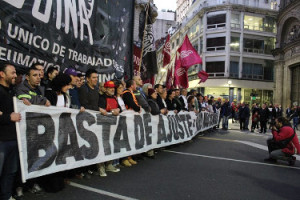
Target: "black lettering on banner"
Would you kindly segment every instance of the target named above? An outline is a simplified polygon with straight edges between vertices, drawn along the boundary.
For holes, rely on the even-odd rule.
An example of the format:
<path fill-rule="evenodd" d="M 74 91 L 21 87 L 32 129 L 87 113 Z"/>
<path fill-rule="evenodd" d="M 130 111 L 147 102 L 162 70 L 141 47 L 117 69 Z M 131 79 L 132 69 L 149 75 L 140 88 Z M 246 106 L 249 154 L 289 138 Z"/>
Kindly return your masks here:
<path fill-rule="evenodd" d="M 178 127 L 179 125 L 179 121 L 178 123 L 176 116 L 178 115 L 176 115 L 172 117 L 173 125 L 174 125 L 174 129 L 173 136 L 174 134 L 174 139 L 177 140 L 179 139 L 179 131 Z"/>
<path fill-rule="evenodd" d="M 174 116 L 173 115 L 169 115 L 167 116 L 168 120 L 169 128 L 169 133 L 167 134 L 167 138 L 170 143 L 172 140 L 172 136 L 175 131 L 174 124 L 174 119 L 173 121 Z"/>
<path fill-rule="evenodd" d="M 189 132 L 187 126 L 185 122 L 186 122 L 186 115 L 180 115 L 181 122 L 183 123 L 184 129 L 187 136 L 188 138 L 189 136 Z"/>
<path fill-rule="evenodd" d="M 85 129 L 83 123 L 86 122 L 87 122 L 88 126 L 90 126 L 96 123 L 96 121 L 93 115 L 87 112 L 80 112 L 76 117 L 76 123 L 79 136 L 89 143 L 90 148 L 85 145 L 81 146 L 80 149 L 80 150 L 85 159 L 92 159 L 96 158 L 99 152 L 99 148 L 98 139 L 94 132 Z"/>
<path fill-rule="evenodd" d="M 209 125 L 209 118 L 208 113 L 205 112 L 204 115 L 204 128 L 207 128 Z"/>
<path fill-rule="evenodd" d="M 203 116 L 202 112 L 201 112 L 197 114 L 197 123 L 196 121 L 197 130 L 201 130 L 203 126 Z"/>
<path fill-rule="evenodd" d="M 177 128 L 178 132 L 177 132 L 180 138 L 183 139 L 184 139 L 184 129 L 182 125 L 181 124 L 181 120 L 179 116 L 180 115 L 175 115 L 175 119 L 176 119 L 179 130 Z"/>
<path fill-rule="evenodd" d="M 117 119 L 117 117 L 112 115 L 110 116 L 106 116 L 99 114 L 97 114 L 97 125 L 102 125 L 102 138 L 104 151 L 105 155 L 111 155 L 110 137 L 111 124 L 112 125 L 116 125 Z"/>
<path fill-rule="evenodd" d="M 129 151 L 131 150 L 128 137 L 127 127 L 126 120 L 126 116 L 120 116 L 119 119 L 118 126 L 113 140 L 114 146 L 114 153 L 119 153 L 121 148 L 126 148 L 127 151 Z M 123 138 L 121 141 L 121 136 L 123 133 Z"/>
<path fill-rule="evenodd" d="M 143 148 L 145 143 L 144 129 L 142 117 L 139 115 L 134 115 L 134 126 L 135 142 L 135 146 L 136 150 Z"/>
<path fill-rule="evenodd" d="M 187 126 L 191 137 L 192 135 L 193 137 L 192 123 L 191 119 L 191 115 L 187 114 L 186 117 L 186 119 L 188 126 Z"/>
<path fill-rule="evenodd" d="M 147 145 L 151 145 L 152 143 L 152 135 L 151 137 L 152 132 L 151 119 L 151 115 L 146 113 L 146 114 L 143 115 L 144 121 L 145 132 L 146 142 Z"/>
<path fill-rule="evenodd" d="M 163 115 L 159 115 L 158 131 L 158 135 L 157 144 L 161 144 L 162 139 L 164 142 L 167 142 L 166 131 L 165 132 L 164 122 L 162 116 Z"/>
<path fill-rule="evenodd" d="M 57 148 L 54 143 L 55 131 L 55 127 L 54 122 L 50 115 L 41 113 L 26 112 L 26 133 L 27 153 L 28 173 L 40 170 L 48 167 L 54 162 L 57 152 Z M 45 150 L 45 155 L 40 157 L 39 154 L 39 150 Z M 42 133 L 39 132 L 39 127 L 44 127 L 44 132 Z"/>
<path fill-rule="evenodd" d="M 82 160 L 84 159 L 82 155 L 78 144 L 77 137 L 76 129 L 75 128 L 73 122 L 71 118 L 71 113 L 61 113 L 61 114 L 59 118 L 59 122 L 58 143 L 58 150 L 59 148 L 58 154 L 56 160 L 56 165 L 66 164 L 66 158 L 69 157 L 74 157 L 76 161 Z M 68 144 L 68 139 L 70 139 L 70 144 Z"/>

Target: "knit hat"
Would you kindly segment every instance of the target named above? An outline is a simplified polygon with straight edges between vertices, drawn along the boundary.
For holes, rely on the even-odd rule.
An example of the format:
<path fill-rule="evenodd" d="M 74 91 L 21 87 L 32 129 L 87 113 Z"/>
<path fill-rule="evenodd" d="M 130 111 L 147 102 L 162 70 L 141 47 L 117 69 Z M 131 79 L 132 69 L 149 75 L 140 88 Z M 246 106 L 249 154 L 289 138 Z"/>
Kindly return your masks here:
<path fill-rule="evenodd" d="M 115 88 L 115 85 L 113 81 L 107 81 L 106 83 L 105 81 L 104 87 L 107 88 Z"/>
<path fill-rule="evenodd" d="M 154 92 L 155 94 L 155 90 L 152 88 L 148 88 L 148 94 L 149 98 Z"/>

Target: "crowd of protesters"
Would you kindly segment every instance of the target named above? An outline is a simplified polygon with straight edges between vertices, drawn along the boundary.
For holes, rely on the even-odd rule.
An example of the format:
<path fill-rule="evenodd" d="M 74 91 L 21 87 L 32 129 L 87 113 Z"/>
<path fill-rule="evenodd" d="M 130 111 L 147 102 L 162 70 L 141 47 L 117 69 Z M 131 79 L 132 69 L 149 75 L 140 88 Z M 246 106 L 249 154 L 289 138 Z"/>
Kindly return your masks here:
<path fill-rule="evenodd" d="M 0 184 L 1 193 L 0 199 L 10 199 L 13 193 L 19 198 L 23 195 L 22 188 L 26 188 L 33 193 L 41 193 L 43 188 L 47 191 L 56 191 L 60 189 L 65 177 L 74 176 L 78 178 L 88 178 L 92 175 L 107 176 L 107 172 L 119 172 L 122 167 L 129 167 L 137 164 L 137 160 L 142 159 L 143 155 L 150 158 L 155 158 L 155 152 L 151 150 L 142 155 L 133 156 L 98 164 L 94 166 L 85 167 L 67 172 L 50 175 L 30 180 L 25 185 L 21 183 L 18 171 L 18 152 L 17 147 L 15 122 L 21 121 L 21 115 L 13 112 L 13 102 L 12 97 L 15 96 L 27 105 L 36 105 L 66 107 L 76 109 L 83 113 L 86 109 L 98 111 L 103 115 L 118 115 L 125 110 L 132 110 L 140 113 L 142 108 L 153 115 L 161 114 L 165 115 L 170 111 L 177 113 L 184 111 L 192 111 L 198 113 L 203 111 L 215 113 L 220 112 L 219 124 L 222 124 L 222 129 L 227 130 L 229 118 L 232 118 L 232 123 L 239 121 L 241 130 L 248 130 L 251 115 L 252 117 L 251 131 L 259 127 L 261 133 L 266 133 L 268 124 L 274 123 L 276 118 L 282 115 L 282 109 L 277 105 L 273 106 L 264 104 L 261 107 L 255 104 L 250 109 L 248 104 L 241 104 L 231 103 L 226 99 L 218 98 L 216 101 L 213 96 L 208 97 L 201 94 L 194 90 L 187 91 L 187 89 L 171 89 L 167 90 L 164 85 L 159 84 L 153 85 L 148 83 L 144 84 L 140 77 L 136 76 L 126 82 L 120 81 L 108 81 L 104 83 L 99 83 L 97 70 L 89 69 L 84 73 L 77 71 L 73 68 L 68 68 L 61 72 L 53 67 L 49 67 L 45 73 L 43 64 L 37 63 L 27 70 L 26 74 L 17 74 L 15 67 L 8 63 L 0 61 L 0 124 L 2 132 L 0 138 L 1 143 L 0 148 L 1 153 L 0 160 L 0 173 L 1 177 Z M 296 130 L 299 119 L 299 108 L 295 107 L 286 109 L 286 114 L 292 121 Z"/>

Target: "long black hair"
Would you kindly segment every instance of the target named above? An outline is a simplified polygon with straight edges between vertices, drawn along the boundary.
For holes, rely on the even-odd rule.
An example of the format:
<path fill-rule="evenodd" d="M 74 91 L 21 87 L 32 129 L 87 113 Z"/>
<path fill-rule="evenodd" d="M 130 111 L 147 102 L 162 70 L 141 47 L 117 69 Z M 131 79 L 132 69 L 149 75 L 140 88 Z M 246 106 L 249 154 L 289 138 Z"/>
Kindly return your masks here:
<path fill-rule="evenodd" d="M 63 87 L 68 85 L 71 84 L 72 79 L 71 78 L 69 75 L 65 74 L 60 74 L 56 76 L 53 80 L 51 84 L 52 90 L 56 92 L 61 92 L 61 91 Z"/>

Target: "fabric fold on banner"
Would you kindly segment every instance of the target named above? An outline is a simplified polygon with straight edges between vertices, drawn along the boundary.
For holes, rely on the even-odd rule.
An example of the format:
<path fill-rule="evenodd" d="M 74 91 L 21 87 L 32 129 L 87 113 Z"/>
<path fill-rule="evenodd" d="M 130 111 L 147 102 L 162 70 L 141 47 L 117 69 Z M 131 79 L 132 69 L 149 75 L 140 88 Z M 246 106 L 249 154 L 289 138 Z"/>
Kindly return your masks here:
<path fill-rule="evenodd" d="M 146 112 L 138 113 L 131 111 L 122 112 L 120 116 L 112 116 L 114 115 L 103 116 L 99 112 L 87 110 L 88 111 L 80 113 L 78 110 L 66 108 L 35 106 L 37 105 L 26 106 L 21 101 L 17 101 L 17 110 L 21 113 L 22 119 L 19 124 L 20 135 L 18 133 L 19 148 L 22 176 L 25 180 L 57 172 L 104 162 L 136 154 L 139 154 L 153 149 L 180 143 L 191 140 L 197 133 L 213 127 L 218 123 L 219 114 L 203 112 L 197 114 L 194 112 L 180 112 L 178 115 L 171 111 L 167 116 L 163 115 L 152 115 Z"/>

